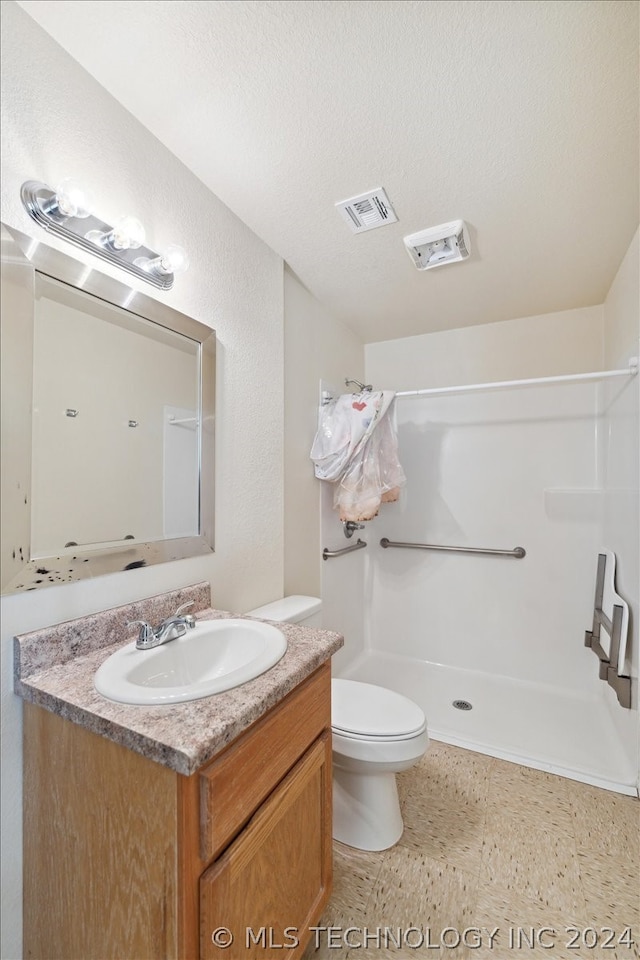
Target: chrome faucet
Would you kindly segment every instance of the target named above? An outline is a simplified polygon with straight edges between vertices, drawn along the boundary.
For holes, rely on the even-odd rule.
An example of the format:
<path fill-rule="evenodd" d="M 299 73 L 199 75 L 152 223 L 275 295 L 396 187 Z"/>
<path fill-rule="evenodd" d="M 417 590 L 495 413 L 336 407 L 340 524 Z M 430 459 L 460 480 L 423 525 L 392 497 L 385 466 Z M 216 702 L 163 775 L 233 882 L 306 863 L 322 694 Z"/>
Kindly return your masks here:
<path fill-rule="evenodd" d="M 181 611 L 192 605 L 194 601 L 190 601 L 180 606 L 174 615 L 164 620 L 155 628 L 145 620 L 136 620 L 129 622 L 126 626 L 140 625 L 138 638 L 136 642 L 136 649 L 143 650 L 153 648 L 185 635 L 188 629 L 194 628 L 196 624 L 195 618 L 191 614 L 182 615 Z"/>

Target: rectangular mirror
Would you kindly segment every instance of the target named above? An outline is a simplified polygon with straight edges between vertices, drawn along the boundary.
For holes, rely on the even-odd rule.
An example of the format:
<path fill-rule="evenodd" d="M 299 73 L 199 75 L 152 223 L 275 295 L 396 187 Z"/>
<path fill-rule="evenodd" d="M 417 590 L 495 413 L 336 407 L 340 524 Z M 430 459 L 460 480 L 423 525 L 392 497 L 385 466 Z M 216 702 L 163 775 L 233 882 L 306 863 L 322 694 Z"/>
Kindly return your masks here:
<path fill-rule="evenodd" d="M 213 548 L 214 403 L 215 395 L 215 334 L 210 328 L 14 230 L 2 226 L 2 517 L 2 594 L 24 591 L 210 552 Z"/>

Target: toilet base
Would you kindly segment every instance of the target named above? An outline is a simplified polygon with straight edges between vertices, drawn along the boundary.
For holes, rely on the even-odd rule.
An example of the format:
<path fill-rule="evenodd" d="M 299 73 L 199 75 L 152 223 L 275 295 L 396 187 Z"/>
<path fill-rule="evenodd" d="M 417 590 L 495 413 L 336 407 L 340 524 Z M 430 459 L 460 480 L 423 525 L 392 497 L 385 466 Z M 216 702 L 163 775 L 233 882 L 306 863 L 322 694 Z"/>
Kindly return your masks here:
<path fill-rule="evenodd" d="M 333 838 L 352 847 L 369 851 L 380 851 L 393 846 L 402 836 L 404 826 L 400 809 L 395 773 L 385 772 L 370 774 L 350 771 L 334 766 L 333 787 Z"/>

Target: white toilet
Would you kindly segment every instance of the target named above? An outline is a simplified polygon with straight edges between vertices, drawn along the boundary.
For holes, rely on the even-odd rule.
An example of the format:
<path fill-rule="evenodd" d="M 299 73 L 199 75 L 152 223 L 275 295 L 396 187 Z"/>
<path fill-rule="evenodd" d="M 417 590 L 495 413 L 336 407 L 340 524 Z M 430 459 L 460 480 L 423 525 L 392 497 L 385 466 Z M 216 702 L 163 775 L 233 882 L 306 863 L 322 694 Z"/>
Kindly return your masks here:
<path fill-rule="evenodd" d="M 418 705 L 404 696 L 380 686 L 351 680 L 332 679 L 333 814 L 333 837 L 341 842 L 363 850 L 382 850 L 392 846 L 400 839 L 403 829 L 395 775 L 417 763 L 426 752 L 428 741 L 425 715 Z M 308 626 L 321 627 L 321 602 L 318 598 L 296 595 L 264 605 L 248 612 L 249 616 L 280 622 L 296 622 Z"/>
<path fill-rule="evenodd" d="M 363 850 L 382 850 L 394 845 L 401 837 L 403 830 L 395 773 L 406 770 L 418 762 L 427 750 L 428 740 L 425 715 L 419 706 L 406 697 L 384 687 L 352 680 L 334 679 L 332 683 L 332 738 L 334 781 L 333 794 L 333 837 L 342 842 Z"/>

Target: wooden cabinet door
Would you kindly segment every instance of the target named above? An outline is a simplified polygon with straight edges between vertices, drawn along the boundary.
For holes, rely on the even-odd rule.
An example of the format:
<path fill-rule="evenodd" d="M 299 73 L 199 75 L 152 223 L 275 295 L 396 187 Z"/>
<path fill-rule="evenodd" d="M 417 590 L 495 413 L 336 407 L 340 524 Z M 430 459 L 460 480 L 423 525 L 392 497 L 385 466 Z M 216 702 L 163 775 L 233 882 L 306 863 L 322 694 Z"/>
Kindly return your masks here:
<path fill-rule="evenodd" d="M 288 960 L 301 957 L 309 937 L 309 927 L 317 922 L 328 898 L 331 880 L 331 743 L 328 731 L 314 743 L 259 809 L 229 848 L 200 878 L 201 960 L 220 958 L 282 958 L 285 950 Z M 298 947 L 291 947 L 298 938 Z"/>

